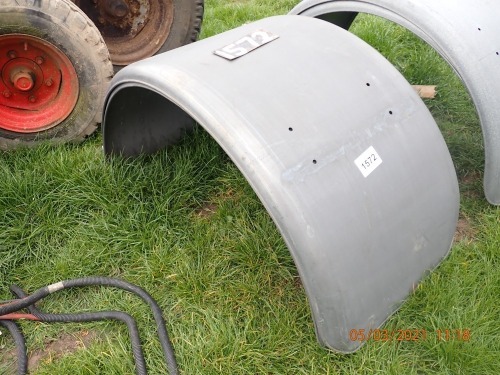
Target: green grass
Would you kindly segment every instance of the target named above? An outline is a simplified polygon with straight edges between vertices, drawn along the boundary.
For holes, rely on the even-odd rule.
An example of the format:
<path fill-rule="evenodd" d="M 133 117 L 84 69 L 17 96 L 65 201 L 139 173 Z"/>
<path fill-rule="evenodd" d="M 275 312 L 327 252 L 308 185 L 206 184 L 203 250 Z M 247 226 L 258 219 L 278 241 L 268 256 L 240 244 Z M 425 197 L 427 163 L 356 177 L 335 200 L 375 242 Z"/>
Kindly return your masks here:
<path fill-rule="evenodd" d="M 361 17 L 352 30 L 384 53 L 413 84 L 438 84 L 438 97 L 427 103 L 442 130 L 456 166 L 461 188 L 461 231 L 449 257 L 418 288 L 397 313 L 384 325 L 385 329 L 423 329 L 428 331 L 428 339 L 415 342 L 370 342 L 353 355 L 337 355 L 317 345 L 309 307 L 293 261 L 277 229 L 249 185 L 217 144 L 200 128 L 178 145 L 155 155 L 131 161 L 104 161 L 99 134 L 82 144 L 0 152 L 0 300 L 11 299 L 7 287 L 15 282 L 30 292 L 46 284 L 69 278 L 97 275 L 119 277 L 142 286 L 156 298 L 164 310 L 182 374 L 497 374 L 500 367 L 500 250 L 500 209 L 486 203 L 482 191 L 483 152 L 479 120 L 468 95 L 448 66 L 434 52 L 405 30 L 373 17 Z M 77 336 L 88 330 L 96 335 L 86 349 L 59 356 L 44 356 L 34 374 L 133 374 L 134 368 L 126 330 L 119 323 L 87 324 L 22 324 L 31 353 L 66 334 Z M 49 312 L 88 311 L 106 309 L 125 309 L 138 319 L 151 375 L 166 373 L 149 310 L 133 297 L 121 291 L 98 288 L 63 291 L 45 300 L 41 306 Z M 288 12 L 297 1 L 279 0 L 207 0 L 203 38 L 260 18 Z M 471 330 L 471 341 L 437 340 L 437 329 Z M 0 358 L 14 346 L 6 334 L 0 337 Z M 8 373 L 9 359 L 0 360 L 0 373 Z"/>

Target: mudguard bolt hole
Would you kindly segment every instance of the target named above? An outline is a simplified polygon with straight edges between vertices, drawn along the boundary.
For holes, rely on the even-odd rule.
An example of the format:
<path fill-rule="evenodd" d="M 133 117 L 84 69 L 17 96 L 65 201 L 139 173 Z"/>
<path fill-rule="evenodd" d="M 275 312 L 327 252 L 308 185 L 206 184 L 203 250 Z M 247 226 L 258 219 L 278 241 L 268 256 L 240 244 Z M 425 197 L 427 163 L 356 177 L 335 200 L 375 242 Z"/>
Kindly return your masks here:
<path fill-rule="evenodd" d="M 11 92 L 7 90 L 3 92 L 3 96 L 6 98 L 10 98 L 11 96 Z"/>
<path fill-rule="evenodd" d="M 389 111 L 389 114 L 392 115 L 393 113 L 393 111 Z"/>
<path fill-rule="evenodd" d="M 32 103 L 36 102 L 36 97 L 33 95 L 32 94 L 29 98 L 29 101 Z"/>
<path fill-rule="evenodd" d="M 15 51 L 12 50 L 8 52 L 7 55 L 10 59 L 13 59 L 17 57 L 17 55 Z"/>
<path fill-rule="evenodd" d="M 45 85 L 49 87 L 53 85 L 53 80 L 50 78 L 45 81 Z"/>
<path fill-rule="evenodd" d="M 313 162 L 313 164 L 317 164 L 317 160 L 315 159 L 311 162 Z"/>
<path fill-rule="evenodd" d="M 44 60 L 43 57 L 39 56 L 35 58 L 35 60 L 38 65 L 39 65 L 43 64 Z"/>
<path fill-rule="evenodd" d="M 291 127 L 288 128 L 289 131 L 293 131 L 293 128 Z"/>
<path fill-rule="evenodd" d="M 366 83 L 366 87 L 367 85 L 368 87 L 371 86 L 370 83 Z"/>

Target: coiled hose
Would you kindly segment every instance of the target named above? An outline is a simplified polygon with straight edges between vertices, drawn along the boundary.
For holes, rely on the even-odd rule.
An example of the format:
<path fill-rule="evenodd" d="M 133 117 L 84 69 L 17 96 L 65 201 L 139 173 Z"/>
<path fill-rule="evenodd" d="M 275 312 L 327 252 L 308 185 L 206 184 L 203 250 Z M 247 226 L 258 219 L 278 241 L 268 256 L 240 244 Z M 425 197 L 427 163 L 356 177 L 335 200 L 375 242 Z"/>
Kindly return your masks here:
<path fill-rule="evenodd" d="M 28 319 L 46 322 L 85 322 L 110 319 L 122 321 L 127 325 L 130 337 L 137 375 L 147 375 L 147 371 L 138 329 L 135 320 L 127 313 L 120 311 L 107 311 L 73 314 L 47 314 L 37 309 L 34 304 L 49 295 L 61 290 L 74 287 L 95 286 L 105 286 L 118 288 L 137 295 L 151 308 L 156 324 L 157 331 L 169 373 L 173 375 L 178 375 L 178 369 L 173 348 L 168 335 L 165 322 L 160 308 L 154 299 L 143 289 L 135 285 L 122 280 L 105 277 L 88 277 L 63 281 L 40 288 L 28 296 L 20 287 L 13 285 L 10 289 L 14 295 L 19 298 L 0 306 L 0 323 L 8 329 L 14 338 L 18 352 L 18 374 L 23 375 L 27 374 L 27 356 L 24 338 L 19 328 L 10 320 L 19 319 Z M 26 308 L 31 314 L 15 314 L 19 311 Z"/>

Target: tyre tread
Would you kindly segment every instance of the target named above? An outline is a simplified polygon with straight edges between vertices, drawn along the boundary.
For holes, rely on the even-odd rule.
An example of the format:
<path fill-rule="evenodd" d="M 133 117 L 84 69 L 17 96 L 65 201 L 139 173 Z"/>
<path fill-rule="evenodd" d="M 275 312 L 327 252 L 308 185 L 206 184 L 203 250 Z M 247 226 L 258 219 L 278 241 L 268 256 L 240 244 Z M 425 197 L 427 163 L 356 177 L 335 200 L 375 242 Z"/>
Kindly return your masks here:
<path fill-rule="evenodd" d="M 27 146 L 33 145 L 44 139 L 52 143 L 75 142 L 81 142 L 96 130 L 101 121 L 104 99 L 107 88 L 113 76 L 113 68 L 106 45 L 99 31 L 92 21 L 87 17 L 83 11 L 70 1 L 66 0 L 0 0 L 0 7 L 5 7 L 3 11 L 8 12 L 8 8 L 16 10 L 30 11 L 34 9 L 49 16 L 52 21 L 67 30 L 69 34 L 76 34 L 79 40 L 88 45 L 87 52 L 94 63 L 96 70 L 96 82 L 99 82 L 99 89 L 95 96 L 95 100 L 99 100 L 98 108 L 93 116 L 77 126 L 78 130 L 72 133 L 68 136 L 63 135 L 59 137 L 58 135 L 51 139 L 45 139 L 41 137 L 34 140 L 24 140 L 22 136 L 17 138 L 7 139 L 0 136 L 0 149 L 10 149 L 18 147 L 22 145 Z M 64 122 L 56 126 L 56 128 L 62 125 Z"/>

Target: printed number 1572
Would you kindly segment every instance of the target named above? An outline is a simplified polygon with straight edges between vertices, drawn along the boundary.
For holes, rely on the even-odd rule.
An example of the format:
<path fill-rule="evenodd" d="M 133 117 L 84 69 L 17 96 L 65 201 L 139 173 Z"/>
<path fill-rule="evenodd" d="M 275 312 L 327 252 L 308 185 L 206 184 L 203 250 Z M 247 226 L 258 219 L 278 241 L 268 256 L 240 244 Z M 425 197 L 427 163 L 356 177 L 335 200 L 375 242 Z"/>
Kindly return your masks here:
<path fill-rule="evenodd" d="M 377 152 L 372 145 L 366 150 L 357 158 L 356 157 L 355 163 L 358 168 L 362 174 L 366 178 L 370 174 L 381 164 L 382 164 L 382 160 Z"/>

